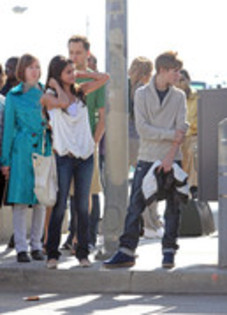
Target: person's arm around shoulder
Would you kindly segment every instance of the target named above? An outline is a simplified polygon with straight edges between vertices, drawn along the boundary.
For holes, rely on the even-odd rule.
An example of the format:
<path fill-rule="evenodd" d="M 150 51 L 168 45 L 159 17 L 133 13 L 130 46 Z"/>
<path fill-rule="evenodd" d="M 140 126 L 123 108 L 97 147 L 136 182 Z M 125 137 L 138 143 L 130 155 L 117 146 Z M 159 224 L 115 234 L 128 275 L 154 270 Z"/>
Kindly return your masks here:
<path fill-rule="evenodd" d="M 42 106 L 48 107 L 46 108 L 49 110 L 50 110 L 54 108 L 60 108 L 64 109 L 68 107 L 70 104 L 69 99 L 67 95 L 55 79 L 51 78 L 48 83 L 49 87 L 56 91 L 56 96 L 51 93 L 49 93 L 46 91 L 41 98 L 41 101 L 40 99 Z"/>
<path fill-rule="evenodd" d="M 96 90 L 105 84 L 109 79 L 109 74 L 105 73 L 97 72 L 79 71 L 77 71 L 76 74 L 76 78 L 83 78 L 92 79 L 92 81 L 90 81 L 79 83 L 80 88 L 83 92 L 85 95 L 90 93 Z"/>

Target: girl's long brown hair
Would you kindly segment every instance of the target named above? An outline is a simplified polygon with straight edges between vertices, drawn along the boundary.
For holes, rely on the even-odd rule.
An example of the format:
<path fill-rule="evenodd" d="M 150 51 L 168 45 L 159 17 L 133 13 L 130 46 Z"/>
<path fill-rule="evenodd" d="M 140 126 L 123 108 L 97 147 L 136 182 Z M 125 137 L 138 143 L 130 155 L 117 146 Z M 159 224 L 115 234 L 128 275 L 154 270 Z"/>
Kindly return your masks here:
<path fill-rule="evenodd" d="M 58 55 L 51 59 L 48 69 L 47 79 L 46 82 L 45 89 L 49 88 L 49 85 L 48 85 L 50 78 L 54 78 L 59 84 L 63 89 L 63 86 L 61 78 L 62 71 L 64 70 L 66 66 L 74 63 L 69 59 L 65 58 L 64 56 Z M 77 97 L 79 99 L 85 104 L 85 95 L 79 85 L 75 83 L 70 86 L 71 93 Z"/>

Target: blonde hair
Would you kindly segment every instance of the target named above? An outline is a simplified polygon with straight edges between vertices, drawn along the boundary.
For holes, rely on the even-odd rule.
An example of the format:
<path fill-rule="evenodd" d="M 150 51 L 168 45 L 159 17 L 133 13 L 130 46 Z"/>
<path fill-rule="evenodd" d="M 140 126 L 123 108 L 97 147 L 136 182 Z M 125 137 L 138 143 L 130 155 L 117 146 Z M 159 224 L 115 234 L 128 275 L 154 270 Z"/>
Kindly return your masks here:
<path fill-rule="evenodd" d="M 142 56 L 139 56 L 133 60 L 130 67 L 128 71 L 128 74 L 133 85 L 140 81 L 142 77 L 147 76 L 151 73 L 153 69 L 153 65 L 151 61 L 147 58 Z"/>
<path fill-rule="evenodd" d="M 145 84 L 140 80 L 142 79 L 146 76 L 148 81 L 150 77 L 153 69 L 153 65 L 151 60 L 145 57 L 141 56 L 139 56 L 133 60 L 130 67 L 128 71 L 128 74 L 130 78 L 131 88 L 131 96 L 133 97 L 135 90 L 138 86 L 139 83 Z"/>

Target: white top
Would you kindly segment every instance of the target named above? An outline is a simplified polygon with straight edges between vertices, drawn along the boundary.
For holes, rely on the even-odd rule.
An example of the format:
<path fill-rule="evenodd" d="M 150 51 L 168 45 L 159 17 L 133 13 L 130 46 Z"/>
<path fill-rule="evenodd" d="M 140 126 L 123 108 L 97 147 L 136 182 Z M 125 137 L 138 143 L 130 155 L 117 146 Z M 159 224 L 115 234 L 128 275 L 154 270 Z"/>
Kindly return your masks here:
<path fill-rule="evenodd" d="M 67 112 L 70 116 L 74 116 L 75 117 L 77 115 L 78 111 L 78 103 L 74 102 L 75 103 L 70 104 L 66 110 Z"/>
<path fill-rule="evenodd" d="M 69 106 L 65 111 L 59 108 L 55 108 L 49 111 L 50 117 L 50 123 L 52 128 L 53 140 L 53 148 L 61 157 L 70 153 L 77 158 L 87 159 L 94 151 L 94 142 L 91 131 L 88 114 L 87 106 L 85 106 L 81 100 L 77 100 Z"/>

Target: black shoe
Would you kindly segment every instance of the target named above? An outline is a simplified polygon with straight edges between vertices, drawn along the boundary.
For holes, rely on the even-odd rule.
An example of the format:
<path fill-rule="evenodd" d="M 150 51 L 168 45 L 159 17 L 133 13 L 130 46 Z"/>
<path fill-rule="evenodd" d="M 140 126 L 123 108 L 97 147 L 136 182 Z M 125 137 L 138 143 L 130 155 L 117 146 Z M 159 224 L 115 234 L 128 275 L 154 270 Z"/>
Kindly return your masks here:
<path fill-rule="evenodd" d="M 14 248 L 15 246 L 14 238 L 14 234 L 12 234 L 9 241 L 8 246 L 8 248 Z"/>
<path fill-rule="evenodd" d="M 196 186 L 191 186 L 190 189 L 191 195 L 193 200 L 194 199 L 198 199 L 198 187 Z"/>
<path fill-rule="evenodd" d="M 45 258 L 43 252 L 40 250 L 35 250 L 31 252 L 31 257 L 35 260 L 39 261 L 43 261 Z"/>
<path fill-rule="evenodd" d="M 19 252 L 17 255 L 17 261 L 21 263 L 26 263 L 31 261 L 27 253 L 28 252 Z"/>

